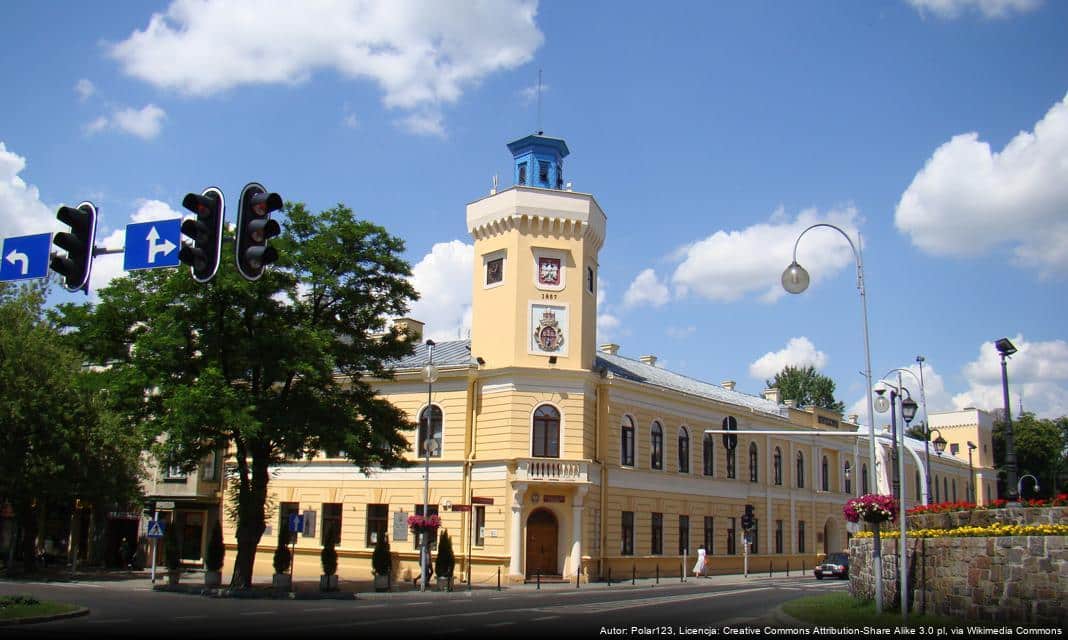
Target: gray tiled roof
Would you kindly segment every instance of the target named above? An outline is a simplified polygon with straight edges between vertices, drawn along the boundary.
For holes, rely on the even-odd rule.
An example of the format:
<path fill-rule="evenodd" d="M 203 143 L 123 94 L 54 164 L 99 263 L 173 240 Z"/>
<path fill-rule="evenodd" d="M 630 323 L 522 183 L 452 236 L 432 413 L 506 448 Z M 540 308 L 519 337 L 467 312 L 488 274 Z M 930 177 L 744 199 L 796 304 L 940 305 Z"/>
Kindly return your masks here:
<path fill-rule="evenodd" d="M 613 376 L 640 383 L 684 393 L 750 409 L 774 416 L 785 417 L 784 408 L 763 398 L 725 389 L 721 386 L 701 381 L 638 361 L 619 356 L 601 353 L 596 356 L 595 368 L 605 367 Z M 469 339 L 437 342 L 434 349 L 434 363 L 439 366 L 465 366 L 474 364 Z M 422 368 L 427 362 L 428 356 L 426 343 L 416 344 L 415 350 L 411 355 L 387 364 L 397 370 Z"/>
<path fill-rule="evenodd" d="M 475 363 L 470 351 L 470 340 L 436 341 L 433 354 L 435 366 L 465 366 Z M 427 364 L 428 358 L 428 346 L 424 343 L 417 344 L 413 353 L 399 360 L 388 362 L 386 366 L 399 370 L 421 368 Z"/>
<path fill-rule="evenodd" d="M 613 376 L 666 389 L 678 391 L 728 404 L 738 405 L 760 412 L 785 418 L 784 409 L 777 404 L 760 397 L 729 390 L 717 385 L 701 381 L 638 361 L 611 354 L 601 353 L 596 356 L 595 367 L 604 366 Z"/>

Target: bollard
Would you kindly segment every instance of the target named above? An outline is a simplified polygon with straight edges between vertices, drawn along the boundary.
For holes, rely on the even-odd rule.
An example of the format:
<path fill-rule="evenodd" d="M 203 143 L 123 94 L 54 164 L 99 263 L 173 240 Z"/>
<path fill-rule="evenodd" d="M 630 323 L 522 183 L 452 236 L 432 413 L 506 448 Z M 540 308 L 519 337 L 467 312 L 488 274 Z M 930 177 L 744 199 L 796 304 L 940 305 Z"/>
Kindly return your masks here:
<path fill-rule="evenodd" d="M 537 585 L 536 589 L 540 591 L 541 585 L 541 570 L 540 567 L 537 571 L 536 576 L 536 581 Z"/>
<path fill-rule="evenodd" d="M 632 564 L 632 586 L 636 584 L 636 565 Z"/>
<path fill-rule="evenodd" d="M 611 567 L 609 567 L 607 573 L 607 585 L 610 587 L 612 583 L 611 576 Z"/>
<path fill-rule="evenodd" d="M 773 567 L 772 560 L 769 559 L 769 577 L 772 577 L 773 575 Z"/>
<path fill-rule="evenodd" d="M 497 591 L 501 591 L 501 569 L 502 568 L 498 567 L 497 576 Z"/>
<path fill-rule="evenodd" d="M 659 585 L 660 581 L 660 577 L 659 564 L 657 564 L 656 567 L 656 585 Z"/>
<path fill-rule="evenodd" d="M 805 562 L 802 558 L 802 574 L 804 574 L 806 570 L 805 563 Z"/>
<path fill-rule="evenodd" d="M 786 566 L 786 574 L 788 578 L 790 575 L 790 566 L 789 561 L 787 561 Z"/>
<path fill-rule="evenodd" d="M 576 589 L 580 589 L 581 575 L 581 569 L 576 571 Z"/>

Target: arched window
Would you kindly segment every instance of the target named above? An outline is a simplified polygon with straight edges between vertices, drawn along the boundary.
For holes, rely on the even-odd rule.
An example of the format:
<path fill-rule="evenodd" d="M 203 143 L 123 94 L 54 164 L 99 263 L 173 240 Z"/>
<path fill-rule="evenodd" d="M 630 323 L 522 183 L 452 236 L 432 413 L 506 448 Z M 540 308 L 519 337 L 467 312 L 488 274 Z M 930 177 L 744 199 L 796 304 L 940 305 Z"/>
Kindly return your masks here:
<path fill-rule="evenodd" d="M 757 445 L 752 441 L 749 446 L 749 476 L 750 482 L 758 482 L 758 450 Z"/>
<path fill-rule="evenodd" d="M 798 451 L 796 461 L 796 488 L 804 488 L 805 484 L 804 463 L 804 459 L 803 452 Z"/>
<path fill-rule="evenodd" d="M 861 486 L 862 494 L 869 494 L 869 484 L 868 469 L 866 463 L 862 464 L 862 469 Z"/>
<path fill-rule="evenodd" d="M 634 440 L 635 430 L 633 420 L 628 416 L 624 416 L 621 428 L 621 465 L 633 467 L 634 461 L 635 439 Z"/>
<path fill-rule="evenodd" d="M 535 411 L 533 417 L 533 431 L 532 456 L 537 457 L 559 458 L 560 413 L 556 408 L 550 405 L 541 405 Z"/>
<path fill-rule="evenodd" d="M 417 448 L 418 457 L 426 457 L 425 443 L 428 437 L 432 437 L 437 443 L 437 447 L 431 452 L 430 457 L 440 457 L 442 453 L 442 413 L 441 408 L 435 405 L 429 406 L 430 424 L 429 436 L 427 426 L 428 408 L 424 408 L 420 415 Z"/>
<path fill-rule="evenodd" d="M 714 476 L 714 442 L 713 435 L 706 433 L 703 438 L 703 473 L 707 476 Z"/>
<path fill-rule="evenodd" d="M 829 491 L 829 466 L 827 457 L 823 455 L 821 466 L 821 483 L 822 491 Z"/>
<path fill-rule="evenodd" d="M 723 435 L 726 452 L 726 478 L 731 479 L 736 479 L 736 469 L 737 435 Z M 737 419 L 732 416 L 728 416 L 723 420 L 722 429 L 732 431 L 737 430 Z M 732 442 L 732 446 L 725 446 L 729 438 Z"/>
<path fill-rule="evenodd" d="M 663 469 L 663 430 L 659 422 L 653 422 L 651 430 L 651 469 Z"/>
<path fill-rule="evenodd" d="M 774 451 L 773 462 L 774 485 L 783 485 L 782 450 L 777 446 Z"/>
<path fill-rule="evenodd" d="M 686 427 L 680 427 L 678 435 L 678 469 L 680 473 L 689 473 L 689 435 Z"/>
<path fill-rule="evenodd" d="M 852 494 L 851 477 L 851 464 L 849 461 L 845 461 L 843 467 L 844 489 L 845 494 Z"/>
<path fill-rule="evenodd" d="M 726 451 L 726 477 L 729 479 L 736 479 L 736 448 L 728 448 Z"/>

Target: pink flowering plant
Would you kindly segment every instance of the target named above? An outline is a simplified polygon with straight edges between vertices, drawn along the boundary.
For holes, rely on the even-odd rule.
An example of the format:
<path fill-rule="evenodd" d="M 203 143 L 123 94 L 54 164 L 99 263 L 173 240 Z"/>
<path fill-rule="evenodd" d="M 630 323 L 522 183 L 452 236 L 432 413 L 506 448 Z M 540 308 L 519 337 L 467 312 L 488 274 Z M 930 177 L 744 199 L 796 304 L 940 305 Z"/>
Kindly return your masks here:
<path fill-rule="evenodd" d="M 421 515 L 410 515 L 407 521 L 409 527 L 414 531 L 419 532 L 427 531 L 434 532 L 441 524 L 440 518 L 436 515 L 430 515 L 428 518 Z"/>
<path fill-rule="evenodd" d="M 850 500 L 843 506 L 843 513 L 847 521 L 855 523 L 861 521 L 872 523 L 878 523 L 895 520 L 898 508 L 896 501 L 893 496 L 877 494 L 868 494 Z"/>

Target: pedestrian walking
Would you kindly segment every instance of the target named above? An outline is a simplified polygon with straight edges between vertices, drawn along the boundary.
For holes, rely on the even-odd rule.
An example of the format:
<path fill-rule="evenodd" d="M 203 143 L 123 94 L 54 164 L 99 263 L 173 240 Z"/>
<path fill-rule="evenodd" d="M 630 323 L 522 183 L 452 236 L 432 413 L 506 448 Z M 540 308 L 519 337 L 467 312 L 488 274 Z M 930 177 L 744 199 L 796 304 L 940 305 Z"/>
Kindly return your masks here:
<path fill-rule="evenodd" d="M 693 568 L 694 577 L 705 575 L 706 555 L 706 551 L 704 545 L 700 545 L 697 554 L 697 559 Z"/>

